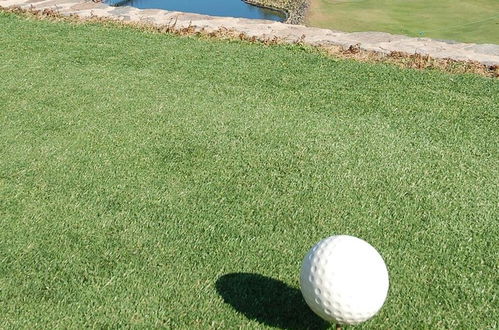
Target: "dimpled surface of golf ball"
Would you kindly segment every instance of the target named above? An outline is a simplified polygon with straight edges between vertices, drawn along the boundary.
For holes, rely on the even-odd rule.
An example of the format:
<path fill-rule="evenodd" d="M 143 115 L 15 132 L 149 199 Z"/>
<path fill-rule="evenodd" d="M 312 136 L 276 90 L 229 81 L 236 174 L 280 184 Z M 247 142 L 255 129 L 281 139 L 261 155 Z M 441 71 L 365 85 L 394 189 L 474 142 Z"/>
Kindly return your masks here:
<path fill-rule="evenodd" d="M 387 268 L 382 258 L 375 248 L 365 241 L 356 237 L 344 235 L 337 235 L 325 239 L 316 244 L 304 258 L 300 276 L 300 285 L 305 301 L 314 312 L 326 321 L 349 325 L 354 325 L 365 321 L 374 316 L 380 309 L 384 303 L 388 292 L 389 280 Z"/>

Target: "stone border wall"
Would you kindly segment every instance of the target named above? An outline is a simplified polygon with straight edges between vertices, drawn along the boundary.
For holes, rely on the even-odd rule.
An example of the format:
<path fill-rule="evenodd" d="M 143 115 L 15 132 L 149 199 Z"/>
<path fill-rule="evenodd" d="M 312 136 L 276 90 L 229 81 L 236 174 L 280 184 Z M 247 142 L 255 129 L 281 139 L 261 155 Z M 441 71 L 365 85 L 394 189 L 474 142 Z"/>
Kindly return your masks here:
<path fill-rule="evenodd" d="M 292 24 L 300 24 L 304 22 L 309 6 L 309 0 L 242 0 L 250 4 L 271 8 L 272 8 L 286 12 L 287 16 L 285 23 Z"/>
<path fill-rule="evenodd" d="M 139 9 L 131 7 L 114 7 L 91 0 L 0 0 L 0 7 L 9 8 L 18 8 L 29 11 L 41 11 L 45 10 L 65 16 L 73 16 L 85 19 L 90 18 L 97 18 L 151 25 L 162 31 L 183 31 L 188 30 L 191 34 L 198 33 L 213 35 L 220 35 L 221 31 L 246 40 L 269 42 L 269 40 L 281 43 L 297 43 L 324 48 L 337 48 L 354 52 L 364 52 L 381 56 L 415 56 L 447 61 L 472 62 L 483 66 L 494 73 L 499 71 L 499 45 L 463 43 L 435 40 L 427 38 L 416 38 L 380 32 L 362 32 L 350 33 L 263 20 L 256 20 L 240 18 L 217 17 L 188 13 L 151 9 Z"/>

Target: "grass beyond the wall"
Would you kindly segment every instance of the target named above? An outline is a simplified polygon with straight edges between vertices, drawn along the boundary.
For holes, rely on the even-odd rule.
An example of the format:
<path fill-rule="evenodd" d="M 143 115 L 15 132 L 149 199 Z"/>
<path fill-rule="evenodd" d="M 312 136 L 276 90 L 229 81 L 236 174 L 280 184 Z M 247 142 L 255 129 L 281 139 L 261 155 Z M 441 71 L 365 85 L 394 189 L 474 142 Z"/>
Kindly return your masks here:
<path fill-rule="evenodd" d="M 499 0 L 493 0 L 389 0 L 311 0 L 310 10 L 307 19 L 309 25 L 350 32 L 359 31 L 380 31 L 417 37 L 426 37 L 439 39 L 454 40 L 471 43 L 492 43 L 499 44 Z"/>
<path fill-rule="evenodd" d="M 114 328 L 118 327 L 217 328 L 323 328 L 327 326 L 311 313 L 300 296 L 298 278 L 302 258 L 318 240 L 334 234 L 348 234 L 364 238 L 379 250 L 388 265 L 391 283 L 388 299 L 380 314 L 357 329 L 470 328 L 497 329 L 497 307 L 499 164 L 499 81 L 470 75 L 451 75 L 430 71 L 401 70 L 392 66 L 331 59 L 297 46 L 271 46 L 173 36 L 97 24 L 75 24 L 34 20 L 0 12 L 0 328 Z"/>

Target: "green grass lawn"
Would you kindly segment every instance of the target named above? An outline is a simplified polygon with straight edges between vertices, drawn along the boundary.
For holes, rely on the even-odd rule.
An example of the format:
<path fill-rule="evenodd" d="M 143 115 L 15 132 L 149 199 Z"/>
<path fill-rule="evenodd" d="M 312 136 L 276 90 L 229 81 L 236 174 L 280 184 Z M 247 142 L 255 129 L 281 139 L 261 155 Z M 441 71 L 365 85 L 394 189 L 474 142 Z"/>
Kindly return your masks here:
<path fill-rule="evenodd" d="M 181 328 L 323 328 L 327 326 L 310 312 L 300 296 L 298 281 L 302 258 L 318 240 L 336 233 L 363 237 L 381 252 L 389 268 L 391 284 L 387 303 L 375 318 L 353 329 L 470 328 L 498 328 L 497 306 L 499 165 L 498 81 L 471 75 L 450 75 L 434 71 L 402 70 L 392 66 L 331 59 L 298 46 L 270 46 L 148 33 L 129 28 L 32 20 L 0 12 L 0 328 L 160 327 Z"/>
<path fill-rule="evenodd" d="M 312 0 L 308 20 L 309 25 L 351 32 L 356 31 L 381 31 L 412 36 L 421 36 L 440 39 L 455 40 L 464 42 L 485 43 L 492 43 L 499 44 L 499 0 L 493 0 L 389 0 Z"/>

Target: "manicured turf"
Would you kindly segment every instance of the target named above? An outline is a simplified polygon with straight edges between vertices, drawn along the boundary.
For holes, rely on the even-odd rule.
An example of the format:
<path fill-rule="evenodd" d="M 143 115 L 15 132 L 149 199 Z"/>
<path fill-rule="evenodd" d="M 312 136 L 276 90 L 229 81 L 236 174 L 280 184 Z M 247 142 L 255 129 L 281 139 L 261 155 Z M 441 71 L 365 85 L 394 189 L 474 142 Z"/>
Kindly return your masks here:
<path fill-rule="evenodd" d="M 322 328 L 326 326 L 306 308 L 298 290 L 298 276 L 302 258 L 316 241 L 333 234 L 352 234 L 371 242 L 385 258 L 391 277 L 389 297 L 380 314 L 357 329 L 466 328 L 497 328 L 499 135 L 498 124 L 499 82 L 481 77 L 417 71 L 331 59 L 297 46 L 266 46 L 147 33 L 128 28 L 35 21 L 0 12 L 0 319 L 2 328 L 164 327 L 179 328 Z"/>
<path fill-rule="evenodd" d="M 345 31 L 381 31 L 399 34 L 478 43 L 492 43 L 499 44 L 499 0 L 463 0 L 459 1 L 451 0 L 346 0 L 312 0 L 308 20 L 309 25 Z"/>

